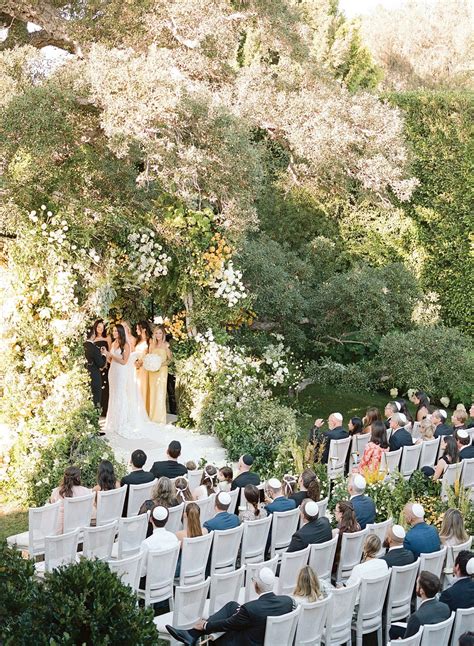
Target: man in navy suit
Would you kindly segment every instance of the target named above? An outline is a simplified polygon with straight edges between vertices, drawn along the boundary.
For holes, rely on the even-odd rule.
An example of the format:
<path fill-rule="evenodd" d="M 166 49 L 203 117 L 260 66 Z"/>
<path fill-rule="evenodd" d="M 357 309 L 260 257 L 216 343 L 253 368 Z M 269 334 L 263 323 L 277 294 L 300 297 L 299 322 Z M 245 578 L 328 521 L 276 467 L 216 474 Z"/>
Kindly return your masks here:
<path fill-rule="evenodd" d="M 435 429 L 434 437 L 437 438 L 441 436 L 451 435 L 453 432 L 453 428 L 446 424 L 447 418 L 447 414 L 445 410 L 442 409 L 438 409 L 432 412 L 431 419 L 432 423 Z"/>
<path fill-rule="evenodd" d="M 203 526 L 205 528 L 209 531 L 218 530 L 225 530 L 232 529 L 238 526 L 240 522 L 238 515 L 228 513 L 228 509 L 231 503 L 231 498 L 228 492 L 219 492 L 215 499 L 215 509 L 216 515 L 211 519 L 205 522 Z"/>
<path fill-rule="evenodd" d="M 386 537 L 383 544 L 388 550 L 386 554 L 380 558 L 384 560 L 389 568 L 395 566 L 403 566 L 414 563 L 415 559 L 413 552 L 405 548 L 403 544 L 406 534 L 405 529 L 400 525 L 395 525 L 388 528 Z"/>
<path fill-rule="evenodd" d="M 364 494 L 366 487 L 366 480 L 362 475 L 358 474 L 350 475 L 348 486 L 348 491 L 350 495 L 350 500 L 353 506 L 356 517 L 361 529 L 365 529 L 367 524 L 375 523 L 376 509 L 374 501 L 368 496 Z"/>
<path fill-rule="evenodd" d="M 407 423 L 407 417 L 402 413 L 395 413 L 390 420 L 390 427 L 392 431 L 389 442 L 390 451 L 395 451 L 404 446 L 412 446 L 413 442 L 411 434 L 402 426 Z"/>
<path fill-rule="evenodd" d="M 274 595 L 273 590 L 275 582 L 275 575 L 269 567 L 264 567 L 255 575 L 254 584 L 258 598 L 239 606 L 236 601 L 230 601 L 206 620 L 202 619 L 190 630 L 178 629 L 166 624 L 167 631 L 179 642 L 193 646 L 197 644 L 200 637 L 206 634 L 219 633 L 226 633 L 214 643 L 224 646 L 260 646 L 264 644 L 267 618 L 286 614 L 295 609 L 295 602 L 287 595 Z"/>
<path fill-rule="evenodd" d="M 440 550 L 440 541 L 438 532 L 434 526 L 427 524 L 424 520 L 424 509 L 422 505 L 417 503 L 406 503 L 404 510 L 404 514 L 406 522 L 411 528 L 407 533 L 404 542 L 404 547 L 412 551 L 416 560 L 422 553 L 432 553 Z"/>
<path fill-rule="evenodd" d="M 330 442 L 332 440 L 338 440 L 347 438 L 349 435 L 342 425 L 343 418 L 342 414 L 337 412 L 329 414 L 328 423 L 329 430 L 322 432 L 320 430 L 324 423 L 323 419 L 317 419 L 314 424 L 314 428 L 310 432 L 310 439 L 315 445 L 315 461 L 317 461 L 318 446 L 320 442 L 324 442 L 324 447 L 321 458 L 322 464 L 327 464 L 329 456 Z"/>
<path fill-rule="evenodd" d="M 454 436 L 456 440 L 460 459 L 467 459 L 474 458 L 474 446 L 471 442 L 470 437 L 468 431 L 464 429 L 461 429 L 454 432 Z"/>
<path fill-rule="evenodd" d="M 449 607 L 451 611 L 455 611 L 459 608 L 469 608 L 474 607 L 474 582 L 473 578 L 474 572 L 474 553 L 466 550 L 462 550 L 458 554 L 456 558 L 453 571 L 456 578 L 450 587 L 444 590 L 439 597 L 440 602 L 446 603 Z"/>
<path fill-rule="evenodd" d="M 300 509 L 300 516 L 301 522 L 300 527 L 293 535 L 287 552 L 295 552 L 304 549 L 311 544 L 318 544 L 332 540 L 332 530 L 329 520 L 325 517 L 319 518 L 319 509 L 317 503 L 309 499 L 305 499 L 302 503 Z"/>
<path fill-rule="evenodd" d="M 296 501 L 288 498 L 283 495 L 281 482 L 276 478 L 271 478 L 267 483 L 266 488 L 266 492 L 271 501 L 266 507 L 268 513 L 289 511 L 296 508 Z"/>

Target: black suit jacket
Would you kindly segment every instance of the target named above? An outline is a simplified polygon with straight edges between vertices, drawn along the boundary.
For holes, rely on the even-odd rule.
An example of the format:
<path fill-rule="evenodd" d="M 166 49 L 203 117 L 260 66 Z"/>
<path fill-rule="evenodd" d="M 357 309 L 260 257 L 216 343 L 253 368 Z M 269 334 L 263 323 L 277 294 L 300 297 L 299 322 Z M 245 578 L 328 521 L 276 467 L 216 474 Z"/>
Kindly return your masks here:
<path fill-rule="evenodd" d="M 347 438 L 349 435 L 347 431 L 341 426 L 335 428 L 331 430 L 326 431 L 322 434 L 325 439 L 325 446 L 324 451 L 322 457 L 322 463 L 327 464 L 329 456 L 330 444 L 330 440 L 338 440 Z"/>
<path fill-rule="evenodd" d="M 133 471 L 128 474 L 121 479 L 121 486 L 126 485 L 134 485 L 147 483 L 151 482 L 155 479 L 152 473 L 148 472 L 141 470 Z M 124 503 L 123 514 L 121 515 L 125 516 L 126 514 L 128 502 L 128 486 L 127 490 Z"/>
<path fill-rule="evenodd" d="M 83 344 L 86 361 L 86 366 L 91 375 L 96 373 L 100 376 L 100 371 L 105 365 L 106 361 L 106 357 L 102 355 L 100 349 L 93 341 L 88 340 Z"/>
<path fill-rule="evenodd" d="M 452 435 L 453 433 L 453 428 L 448 425 L 444 423 L 445 424 L 442 423 L 437 426 L 435 430 L 434 437 L 436 438 L 442 436 Z"/>
<path fill-rule="evenodd" d="M 301 528 L 294 533 L 287 551 L 292 552 L 300 551 L 309 545 L 322 543 L 332 539 L 332 532 L 329 520 L 325 517 L 322 517 L 304 524 Z"/>
<path fill-rule="evenodd" d="M 184 465 L 174 460 L 166 460 L 164 461 L 158 461 L 153 464 L 150 471 L 155 478 L 166 477 L 170 478 L 170 479 L 179 477 L 187 474 L 187 470 Z"/>
<path fill-rule="evenodd" d="M 444 590 L 439 597 L 439 601 L 448 605 L 451 611 L 455 611 L 459 608 L 470 608 L 474 606 L 474 580 L 469 577 L 466 578 L 456 579 L 451 586 Z"/>
<path fill-rule="evenodd" d="M 394 451 L 404 446 L 412 446 L 413 442 L 411 434 L 404 428 L 400 428 L 395 431 L 397 432 L 392 432 L 389 442 L 390 451 Z"/>
<path fill-rule="evenodd" d="M 262 595 L 257 599 L 241 605 L 232 616 L 221 620 L 213 620 L 212 615 L 208 620 L 205 633 L 210 634 L 216 632 L 225 632 L 224 636 L 219 639 L 217 643 L 227 646 L 261 646 L 264 642 L 267 616 L 279 616 L 291 612 L 294 607 L 294 602 L 289 596 L 283 595 L 276 596 L 272 591 Z"/>
<path fill-rule="evenodd" d="M 472 444 L 467 446 L 460 451 L 459 455 L 461 459 L 467 459 L 474 458 L 474 444 Z"/>
<path fill-rule="evenodd" d="M 439 601 L 435 598 L 427 600 L 423 603 L 416 612 L 409 617 L 404 637 L 405 638 L 415 635 L 421 626 L 427 624 L 435 624 L 447 620 L 450 616 L 450 609 L 446 604 Z"/>
<path fill-rule="evenodd" d="M 383 556 L 381 558 L 386 561 L 389 568 L 393 566 L 404 566 L 413 563 L 415 559 L 413 552 L 403 547 L 399 548 L 391 549 Z"/>

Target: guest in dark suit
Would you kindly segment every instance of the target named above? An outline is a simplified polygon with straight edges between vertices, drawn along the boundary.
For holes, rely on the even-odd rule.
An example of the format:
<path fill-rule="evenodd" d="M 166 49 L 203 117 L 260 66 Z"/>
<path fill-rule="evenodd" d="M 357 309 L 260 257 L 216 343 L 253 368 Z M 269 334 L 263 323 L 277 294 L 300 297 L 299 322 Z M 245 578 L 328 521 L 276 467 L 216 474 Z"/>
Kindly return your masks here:
<path fill-rule="evenodd" d="M 454 570 L 455 579 L 451 586 L 444 590 L 439 597 L 439 601 L 447 604 L 452 612 L 460 608 L 464 609 L 474 607 L 474 553 L 466 550 L 461 550 L 457 556 L 454 565 Z"/>
<path fill-rule="evenodd" d="M 241 605 L 234 601 L 229 602 L 206 620 L 202 619 L 190 630 L 177 629 L 167 625 L 166 629 L 176 640 L 184 644 L 193 645 L 197 644 L 200 637 L 206 634 L 225 632 L 226 633 L 215 642 L 218 646 L 262 646 L 265 640 L 266 622 L 268 617 L 279 616 L 289 613 L 296 607 L 294 601 L 287 595 L 274 595 L 273 590 L 275 582 L 275 576 L 270 568 L 264 567 L 256 575 L 254 583 L 256 592 L 259 596 L 257 599 Z"/>
<path fill-rule="evenodd" d="M 376 515 L 376 509 L 374 501 L 368 496 L 364 494 L 366 487 L 366 480 L 361 474 L 354 474 L 349 478 L 348 491 L 350 495 L 350 500 L 352 504 L 356 517 L 361 529 L 365 529 L 366 525 L 374 523 Z"/>
<path fill-rule="evenodd" d="M 173 479 L 187 474 L 187 470 L 185 466 L 177 461 L 181 453 L 181 445 L 179 441 L 172 440 L 167 449 L 168 460 L 154 462 L 150 470 L 156 479 L 164 476 Z"/>
<path fill-rule="evenodd" d="M 390 424 L 392 431 L 389 441 L 389 445 L 390 451 L 394 451 L 404 446 L 412 446 L 413 442 L 411 434 L 402 426 L 407 423 L 406 417 L 400 413 L 396 413 L 391 417 Z"/>
<path fill-rule="evenodd" d="M 415 559 L 419 557 L 421 553 L 431 553 L 440 550 L 440 540 L 438 532 L 434 526 L 427 524 L 424 520 L 424 509 L 422 505 L 417 503 L 407 503 L 404 509 L 404 513 L 406 522 L 410 527 L 404 540 L 404 547 L 413 552 Z"/>
<path fill-rule="evenodd" d="M 265 507 L 268 513 L 289 511 L 296 508 L 296 504 L 295 500 L 287 498 L 283 495 L 281 482 L 276 478 L 272 478 L 267 482 L 266 489 L 267 496 L 272 501 Z"/>
<path fill-rule="evenodd" d="M 219 492 L 215 499 L 215 509 L 216 515 L 211 519 L 205 522 L 203 526 L 205 528 L 209 531 L 233 529 L 239 525 L 240 521 L 238 516 L 227 511 L 231 502 L 231 498 L 228 492 Z"/>
<path fill-rule="evenodd" d="M 388 529 L 386 537 L 383 546 L 389 549 L 384 556 L 380 557 L 386 561 L 389 568 L 393 566 L 404 566 L 413 563 L 415 559 L 413 552 L 405 548 L 403 544 L 406 534 L 404 528 L 400 525 L 394 525 Z"/>
<path fill-rule="evenodd" d="M 467 459 L 474 458 L 474 446 L 471 442 L 470 436 L 467 430 L 463 429 L 459 429 L 454 434 L 459 452 L 459 459 Z"/>
<path fill-rule="evenodd" d="M 431 420 L 435 430 L 434 435 L 434 439 L 444 435 L 451 435 L 453 432 L 453 428 L 446 424 L 447 418 L 447 414 L 445 410 L 441 409 L 436 409 L 431 416 Z"/>
<path fill-rule="evenodd" d="M 144 471 L 142 467 L 146 464 L 147 456 L 143 450 L 138 449 L 132 452 L 130 462 L 132 469 L 130 473 L 121 479 L 121 486 L 126 485 L 137 485 L 152 482 L 155 478 L 152 473 Z M 126 514 L 128 502 L 128 486 L 124 503 L 123 516 L 127 515 Z"/>
<path fill-rule="evenodd" d="M 90 376 L 90 381 L 93 403 L 96 408 L 100 408 L 101 404 L 102 390 L 102 379 L 101 370 L 105 367 L 106 361 L 106 357 L 102 354 L 100 348 L 94 343 L 94 329 L 93 327 L 89 330 L 87 340 L 83 343 L 86 360 L 86 367 Z"/>
<path fill-rule="evenodd" d="M 259 475 L 251 470 L 254 460 L 253 456 L 249 454 L 245 454 L 240 457 L 238 467 L 239 475 L 234 478 L 231 485 L 231 489 L 232 491 L 238 488 L 243 490 L 248 484 L 258 486 L 260 483 L 260 479 Z M 241 493 L 240 491 L 237 502 L 237 509 L 240 504 Z"/>
<path fill-rule="evenodd" d="M 325 517 L 319 518 L 319 509 L 317 503 L 311 500 L 307 499 L 303 501 L 300 510 L 300 527 L 293 535 L 287 552 L 295 552 L 304 549 L 309 545 L 322 543 L 332 539 L 332 530 L 329 520 Z"/>
<path fill-rule="evenodd" d="M 336 412 L 329 415 L 328 420 L 328 424 L 329 430 L 322 432 L 320 428 L 324 425 L 324 420 L 320 418 L 315 421 L 313 429 L 310 432 L 310 440 L 315 446 L 315 461 L 319 461 L 319 454 L 321 445 L 323 445 L 321 459 L 320 458 L 321 463 L 327 464 L 328 460 L 331 440 L 338 440 L 347 438 L 349 435 L 342 425 L 343 417 L 340 413 Z"/>
<path fill-rule="evenodd" d="M 436 599 L 436 595 L 440 588 L 440 579 L 435 575 L 426 571 L 421 571 L 418 577 L 416 589 L 417 596 L 421 599 L 421 603 L 417 611 L 409 617 L 407 626 L 394 624 L 390 629 L 390 639 L 395 640 L 401 637 L 406 638 L 410 637 L 416 634 L 421 626 L 428 624 L 435 624 L 444 621 L 450 617 L 450 609 L 446 604 L 441 602 Z"/>
<path fill-rule="evenodd" d="M 384 414 L 386 418 L 384 421 L 385 426 L 387 430 L 390 428 L 390 422 L 391 418 L 394 414 L 399 412 L 399 407 L 396 402 L 391 401 L 387 403 L 384 410 Z"/>

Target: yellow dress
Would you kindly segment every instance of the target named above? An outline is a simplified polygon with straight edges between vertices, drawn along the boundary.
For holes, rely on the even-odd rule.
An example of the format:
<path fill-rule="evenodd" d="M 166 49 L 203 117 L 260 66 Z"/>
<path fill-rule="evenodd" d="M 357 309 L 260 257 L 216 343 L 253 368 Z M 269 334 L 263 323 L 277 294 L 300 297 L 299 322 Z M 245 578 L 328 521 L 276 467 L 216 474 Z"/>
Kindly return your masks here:
<path fill-rule="evenodd" d="M 157 423 L 166 423 L 166 400 L 167 392 L 168 362 L 166 348 L 152 348 L 149 353 L 159 355 L 162 360 L 162 367 L 157 372 L 148 372 L 149 398 L 149 416 L 151 421 Z"/>
<path fill-rule="evenodd" d="M 142 366 L 140 368 L 136 368 L 135 377 L 138 382 L 143 401 L 147 413 L 149 416 L 149 387 L 148 382 L 150 373 Z M 147 342 L 141 341 L 135 346 L 136 358 L 143 361 L 145 356 L 148 349 Z"/>

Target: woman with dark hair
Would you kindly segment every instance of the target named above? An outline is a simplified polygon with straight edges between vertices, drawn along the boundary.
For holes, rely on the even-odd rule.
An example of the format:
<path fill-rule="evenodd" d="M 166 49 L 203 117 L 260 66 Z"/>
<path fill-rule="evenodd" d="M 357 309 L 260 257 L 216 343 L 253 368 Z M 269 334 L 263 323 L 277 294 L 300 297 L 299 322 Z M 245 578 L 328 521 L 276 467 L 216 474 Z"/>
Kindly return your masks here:
<path fill-rule="evenodd" d="M 299 507 L 305 498 L 309 498 L 317 503 L 320 499 L 320 487 L 319 482 L 314 471 L 310 469 L 305 469 L 302 473 L 298 481 L 299 490 L 288 497 L 294 500 Z"/>
<path fill-rule="evenodd" d="M 339 564 L 342 540 L 343 533 L 354 533 L 360 531 L 361 527 L 357 521 L 352 503 L 348 501 L 340 501 L 336 504 L 335 513 L 335 518 L 337 522 L 338 535 L 338 539 L 332 573 L 335 573 Z"/>
<path fill-rule="evenodd" d="M 193 500 L 201 500 L 207 498 L 213 494 L 219 492 L 218 481 L 218 472 L 215 466 L 211 464 L 207 464 L 204 468 L 200 484 L 193 492 Z"/>
<path fill-rule="evenodd" d="M 184 476 L 181 476 L 175 479 L 175 487 L 177 495 L 178 501 L 180 503 L 182 502 L 193 501 L 193 497 L 191 492 L 189 486 L 188 478 Z"/>
<path fill-rule="evenodd" d="M 184 538 L 194 538 L 202 536 L 208 533 L 208 530 L 202 526 L 200 516 L 200 508 L 196 503 L 192 502 L 186 505 L 183 514 L 183 521 L 184 528 L 176 533 L 177 537 L 181 545 Z"/>
<path fill-rule="evenodd" d="M 97 475 L 97 483 L 92 489 L 96 494 L 94 502 L 94 506 L 92 519 L 95 522 L 97 507 L 97 492 L 102 491 L 109 491 L 120 487 L 120 481 L 116 477 L 113 465 L 109 460 L 102 460 L 99 464 Z"/>
<path fill-rule="evenodd" d="M 108 334 L 103 319 L 98 319 L 93 323 L 94 344 L 100 348 L 104 348 L 110 350 L 112 340 Z M 101 409 L 102 415 L 104 418 L 107 414 L 109 394 L 108 373 L 109 365 L 107 361 L 101 371 Z"/>
<path fill-rule="evenodd" d="M 362 419 L 359 417 L 352 417 L 349 421 L 348 425 L 348 429 L 350 436 L 354 435 L 359 434 L 363 432 L 363 426 Z"/>
<path fill-rule="evenodd" d="M 258 520 L 267 517 L 267 512 L 260 503 L 260 490 L 254 485 L 249 484 L 245 486 L 243 493 L 245 498 L 240 502 L 247 504 L 239 506 L 239 518 L 242 522 Z"/>
<path fill-rule="evenodd" d="M 231 489 L 233 478 L 233 470 L 231 466 L 225 465 L 219 469 L 218 474 L 218 486 L 220 491 L 228 492 L 232 490 Z"/>
<path fill-rule="evenodd" d="M 445 471 L 449 465 L 458 463 L 460 460 L 456 439 L 451 435 L 447 436 L 442 436 L 441 443 L 441 447 L 444 451 L 437 464 L 433 474 L 433 479 L 436 480 L 442 478 Z M 423 467 L 423 470 L 426 475 L 431 475 L 426 472 L 427 467 Z"/>
<path fill-rule="evenodd" d="M 147 414 L 149 414 L 149 373 L 143 366 L 143 359 L 148 352 L 150 343 L 152 336 L 152 332 L 150 324 L 145 320 L 140 320 L 136 326 L 136 330 L 138 337 L 138 341 L 135 347 L 134 353 L 135 359 L 135 377 L 138 383 L 141 395 Z"/>
<path fill-rule="evenodd" d="M 370 434 L 372 431 L 372 424 L 377 421 L 382 421 L 382 417 L 380 412 L 378 408 L 374 407 L 369 407 L 366 411 L 366 413 L 363 419 L 363 428 L 362 432 Z"/>
<path fill-rule="evenodd" d="M 64 517 L 64 511 L 63 502 L 64 498 L 70 498 L 83 496 L 91 493 L 91 490 L 81 485 L 81 472 L 79 468 L 75 466 L 71 466 L 66 468 L 60 485 L 53 490 L 50 498 L 50 502 L 53 503 L 61 501 L 58 523 L 58 533 L 63 533 Z"/>
<path fill-rule="evenodd" d="M 358 472 L 363 473 L 364 471 L 377 472 L 379 469 L 383 453 L 388 451 L 389 447 L 386 430 L 384 422 L 380 420 L 376 420 L 371 425 L 371 439 L 367 444 L 359 464 Z"/>
<path fill-rule="evenodd" d="M 415 417 L 415 421 L 420 422 L 432 412 L 430 401 L 427 395 L 424 391 L 419 390 L 414 393 L 412 398 L 412 402 L 417 406 Z"/>
<path fill-rule="evenodd" d="M 108 411 L 105 424 L 105 431 L 110 432 L 114 432 L 125 437 L 134 437 L 130 430 L 129 417 L 128 386 L 129 371 L 128 368 L 128 362 L 130 354 L 130 346 L 127 342 L 124 328 L 121 324 L 117 324 L 113 328 L 112 334 L 113 338 L 113 342 L 109 352 L 104 348 L 101 350 L 110 364 L 109 373 L 109 402 Z"/>

